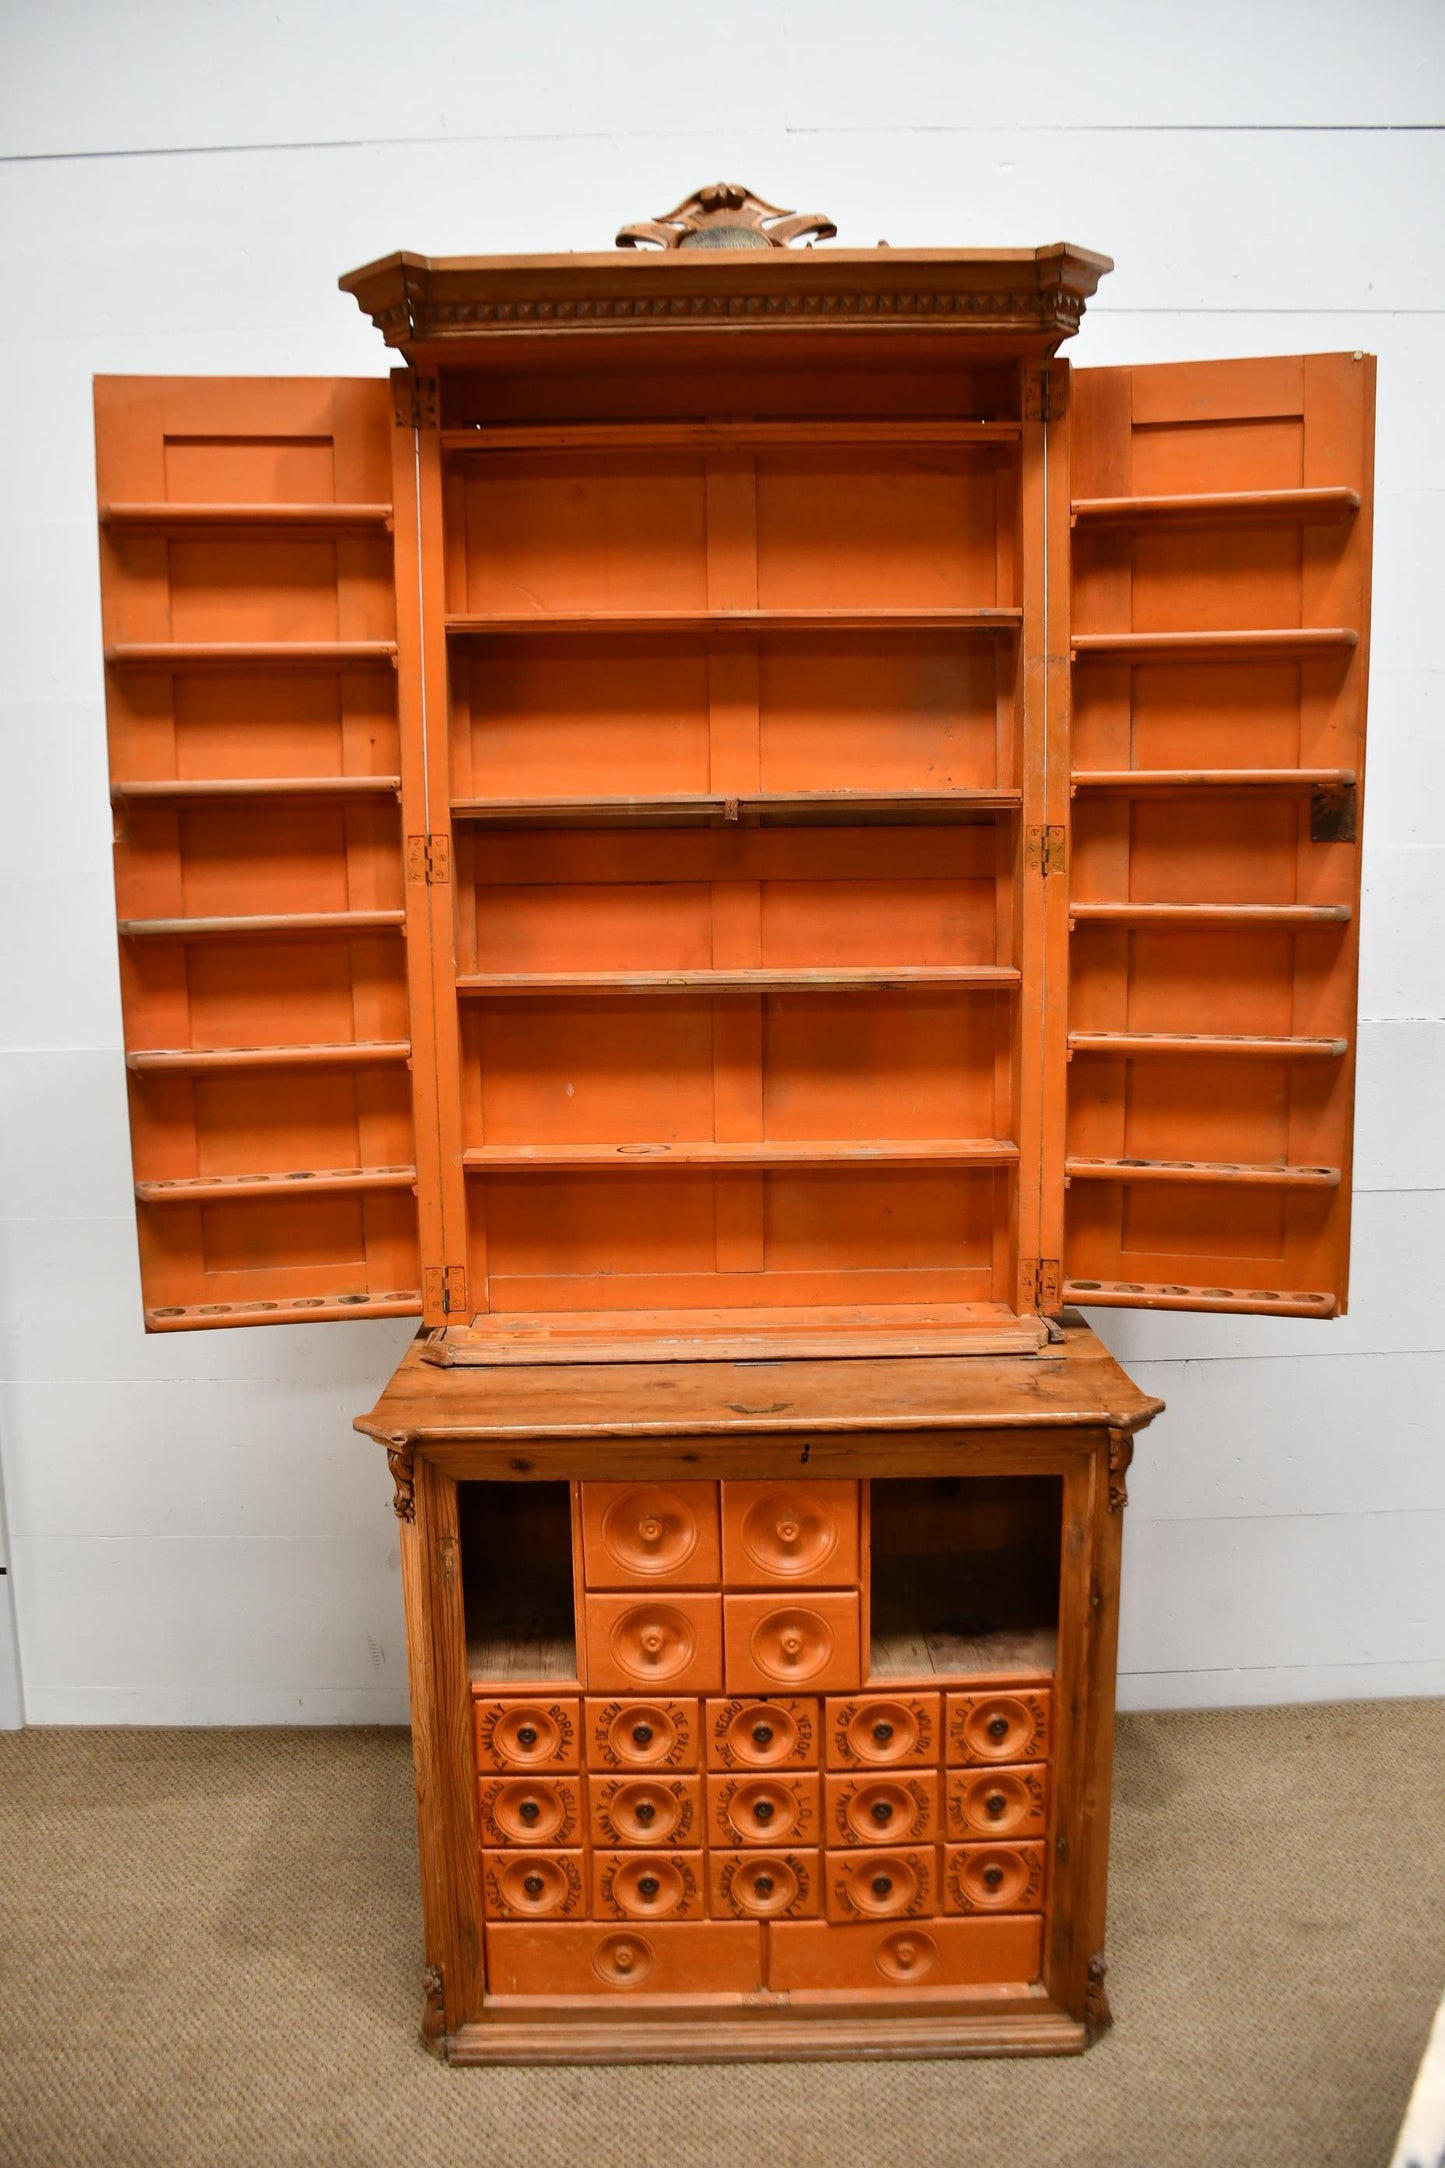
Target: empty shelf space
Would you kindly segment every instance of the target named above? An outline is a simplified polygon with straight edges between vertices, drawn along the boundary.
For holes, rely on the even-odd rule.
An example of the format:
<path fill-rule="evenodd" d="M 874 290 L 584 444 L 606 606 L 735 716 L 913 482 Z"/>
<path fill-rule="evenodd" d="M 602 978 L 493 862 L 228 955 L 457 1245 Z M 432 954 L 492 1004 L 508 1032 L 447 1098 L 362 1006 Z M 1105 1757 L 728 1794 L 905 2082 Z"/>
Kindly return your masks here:
<path fill-rule="evenodd" d="M 468 1674 L 474 1682 L 532 1682 L 576 1680 L 577 1666 L 570 1487 L 564 1482 L 503 1483 L 464 1481 L 456 1489 Z"/>
<path fill-rule="evenodd" d="M 826 992 L 967 988 L 1002 989 L 1018 986 L 1021 974 L 1013 967 L 995 966 L 818 967 L 713 969 L 700 968 L 671 971 L 601 971 L 462 974 L 455 983 L 462 996 L 589 994 L 668 994 L 682 992 Z"/>
<path fill-rule="evenodd" d="M 484 636 L 651 635 L 730 633 L 785 633 L 923 631 L 1015 633 L 1023 620 L 1021 609 L 988 607 L 944 610 L 923 608 L 865 609 L 689 611 L 624 612 L 600 611 L 452 616 L 446 621 L 449 634 L 459 638 Z"/>
<path fill-rule="evenodd" d="M 1232 1059 L 1305 1060 L 1335 1060 L 1347 1053 L 1348 1041 L 1343 1038 L 1192 1033 L 1087 1031 L 1069 1033 L 1068 1045 L 1071 1052 L 1122 1057 L 1224 1057 Z"/>
<path fill-rule="evenodd" d="M 105 648 L 105 661 L 114 668 L 159 671 L 189 671 L 213 669 L 295 669 L 396 666 L 396 642 L 371 640 L 335 640 L 331 641 L 189 642 L 166 641 L 114 643 Z"/>
<path fill-rule="evenodd" d="M 374 1295 L 353 1291 L 284 1300 L 147 1307 L 145 1314 L 147 1331 L 188 1330 L 200 1325 L 217 1328 L 300 1322 L 314 1322 L 357 1317 L 397 1317 L 421 1314 L 422 1298 L 420 1289 L 401 1289 Z"/>
<path fill-rule="evenodd" d="M 823 420 L 613 421 L 461 426 L 441 431 L 443 449 L 463 453 L 590 451 L 728 446 L 767 447 L 935 445 L 1010 442 L 1021 437 L 1019 422 L 921 418 L 896 420 Z"/>
<path fill-rule="evenodd" d="M 407 1189 L 416 1183 L 416 1169 L 412 1166 L 301 1171 L 288 1173 L 202 1176 L 135 1183 L 136 1201 L 149 1205 L 191 1204 L 252 1198 L 325 1193 L 353 1193 Z"/>
<path fill-rule="evenodd" d="M 1360 509 L 1360 494 L 1345 485 L 1251 491 L 1167 494 L 1075 500 L 1071 508 L 1071 523 L 1086 526 L 1126 526 L 1138 524 L 1231 525 L 1239 523 L 1330 523 L 1344 521 Z"/>
<path fill-rule="evenodd" d="M 1346 925 L 1353 914 L 1350 905 L 1262 904 L 1096 903 L 1069 903 L 1069 918 L 1080 923 L 1155 924 L 1208 927 L 1236 925 L 1319 927 Z"/>
<path fill-rule="evenodd" d="M 195 779 L 170 779 L 155 781 L 119 781 L 112 785 L 111 796 L 113 804 L 202 804 L 218 802 L 267 802 L 279 800 L 310 799 L 330 800 L 399 798 L 401 784 L 399 776 L 373 776 Z"/>
<path fill-rule="evenodd" d="M 663 797 L 625 797 L 525 799 L 460 798 L 452 802 L 453 818 L 460 823 L 492 828 L 697 827 L 848 824 L 891 825 L 930 824 L 987 820 L 997 812 L 1015 810 L 1021 803 L 1021 792 L 1001 789 L 962 789 L 945 791 L 760 793 L 739 797 L 684 792 Z"/>
<path fill-rule="evenodd" d="M 854 1141 L 662 1142 L 479 1146 L 463 1151 L 463 1163 L 469 1171 L 497 1173 L 555 1169 L 631 1169 L 656 1165 L 713 1168 L 792 1166 L 827 1168 L 874 1164 L 893 1165 L 919 1163 L 937 1166 L 998 1166 L 1016 1163 L 1020 1152 L 1014 1141 L 997 1139 L 907 1140 Z"/>
<path fill-rule="evenodd" d="M 1329 1317 L 1336 1313 L 1336 1299 L 1330 1293 L 1201 1287 L 1167 1283 L 1126 1283 L 1073 1279 L 1064 1282 L 1063 1298 L 1066 1303 L 1088 1306 L 1123 1306 L 1146 1309 L 1233 1312 L 1252 1312 L 1265 1308 L 1279 1315 Z"/>
<path fill-rule="evenodd" d="M 869 1486 L 870 1679 L 971 1679 L 997 1672 L 1049 1674 L 1055 1663 L 1063 1488 L 1058 1476 L 873 1479 Z"/>
<path fill-rule="evenodd" d="M 1316 790 L 1347 790 L 1356 786 L 1356 771 L 1344 769 L 1267 768 L 1231 769 L 1123 770 L 1076 771 L 1070 780 L 1074 791 L 1090 791 L 1123 796 L 1138 796 L 1200 789 L 1237 790 L 1272 790 L 1304 794 Z"/>
<path fill-rule="evenodd" d="M 174 503 L 163 501 L 113 501 L 100 506 L 100 525 L 119 530 L 192 532 L 201 529 L 291 532 L 295 531 L 338 532 L 390 529 L 394 512 L 390 504 L 361 503 Z"/>
<path fill-rule="evenodd" d="M 138 1049 L 126 1054 L 127 1069 L 141 1075 L 196 1074 L 254 1069 L 343 1068 L 398 1065 L 410 1059 L 410 1041 L 359 1041 L 351 1042 L 166 1049 Z"/>
<path fill-rule="evenodd" d="M 376 931 L 400 931 L 405 925 L 405 912 L 397 911 L 363 911 L 119 920 L 117 929 L 124 938 L 185 940 L 217 938 L 248 938 L 264 935 L 308 935 L 317 933 L 360 934 Z"/>
<path fill-rule="evenodd" d="M 1002 1675 L 1052 1676 L 1057 1663 L 1057 1631 L 1051 1627 L 991 1627 L 984 1623 L 974 1632 L 950 1632 L 892 1618 L 872 1628 L 869 1655 L 869 1684 L 895 1679 L 946 1678 L 954 1681 L 986 1679 Z"/>
<path fill-rule="evenodd" d="M 1338 1188 L 1341 1170 L 1326 1166 L 1287 1166 L 1126 1158 L 1068 1157 L 1064 1163 L 1068 1180 L 1093 1180 L 1126 1183 L 1146 1182 L 1180 1184 L 1228 1184 L 1261 1188 Z"/>
<path fill-rule="evenodd" d="M 1070 641 L 1074 659 L 1131 662 L 1186 660 L 1221 661 L 1267 659 L 1285 660 L 1348 654 L 1358 646 L 1358 633 L 1351 628 L 1328 628 L 1183 632 L 1075 634 Z"/>

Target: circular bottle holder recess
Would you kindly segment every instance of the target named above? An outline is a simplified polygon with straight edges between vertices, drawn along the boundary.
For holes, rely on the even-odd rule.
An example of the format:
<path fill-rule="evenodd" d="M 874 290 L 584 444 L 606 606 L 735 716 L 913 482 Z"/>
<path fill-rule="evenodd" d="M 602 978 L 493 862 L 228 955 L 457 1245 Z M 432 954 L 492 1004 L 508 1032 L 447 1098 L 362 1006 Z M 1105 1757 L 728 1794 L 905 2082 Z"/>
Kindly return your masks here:
<path fill-rule="evenodd" d="M 630 1574 L 665 1576 L 682 1571 L 698 1546 L 701 1533 L 697 1515 L 691 1505 L 670 1488 L 647 1485 L 623 1492 L 608 1508 L 602 1522 L 602 1544 L 613 1563 Z"/>
<path fill-rule="evenodd" d="M 954 1728 L 955 1743 L 970 1759 L 1003 1763 L 1027 1758 L 1035 1751 L 1036 1723 L 1034 1711 L 1022 1699 L 1009 1695 L 998 1695 L 982 1699 L 966 1709 Z"/>
<path fill-rule="evenodd" d="M 677 1830 L 682 1813 L 682 1801 L 667 1786 L 644 1780 L 635 1780 L 618 1784 L 607 1799 L 607 1814 L 621 1844 L 657 1845 L 667 1842 Z"/>
<path fill-rule="evenodd" d="M 743 1704 L 727 1724 L 725 1741 L 734 1759 L 745 1766 L 762 1768 L 776 1766 L 787 1761 L 798 1746 L 798 1725 L 790 1712 L 774 1704 L 759 1701 Z"/>
<path fill-rule="evenodd" d="M 845 1796 L 842 1802 L 844 1823 L 853 1840 L 869 1844 L 896 1843 L 911 1836 L 918 1814 L 918 1804 L 903 1783 L 880 1780 L 862 1784 Z"/>
<path fill-rule="evenodd" d="M 883 1918 L 906 1913 L 919 1895 L 919 1879 L 916 1870 L 906 1858 L 897 1854 L 876 1853 L 849 1863 L 843 1872 L 847 1897 L 857 1912 L 866 1917 Z"/>
<path fill-rule="evenodd" d="M 839 1539 L 838 1515 L 832 1507 L 812 1501 L 806 1489 L 772 1489 L 747 1509 L 740 1528 L 741 1546 L 753 1565 L 770 1576 L 815 1577 L 836 1549 Z"/>
<path fill-rule="evenodd" d="M 798 1874 L 786 1860 L 768 1854 L 736 1862 L 728 1883 L 728 1895 L 736 1909 L 749 1916 L 763 1918 L 785 1913 L 802 1892 Z"/>
<path fill-rule="evenodd" d="M 504 1903 L 515 1913 L 539 1918 L 559 1913 L 564 1909 L 572 1892 L 572 1884 L 566 1871 L 560 1863 L 544 1854 L 509 1859 L 501 1868 L 497 1878 L 497 1886 Z"/>
<path fill-rule="evenodd" d="M 830 1663 L 834 1649 L 834 1633 L 828 1621 L 817 1612 L 799 1605 L 768 1612 L 754 1627 L 749 1644 L 750 1657 L 759 1671 L 782 1684 L 801 1683 L 820 1674 Z"/>
<path fill-rule="evenodd" d="M 629 1859 L 617 1864 L 606 1880 L 606 1896 L 620 1911 L 633 1918 L 665 1918 L 685 1904 L 689 1893 L 687 1878 L 677 1863 L 664 1857 Z"/>
<path fill-rule="evenodd" d="M 962 1910 L 983 1909 L 1007 1910 L 1018 1906 L 1029 1892 L 1032 1876 L 1029 1858 L 1014 1848 L 980 1846 L 955 1856 L 952 1862 L 950 1878 L 954 1901 Z"/>
<path fill-rule="evenodd" d="M 795 1834 L 800 1816 L 800 1799 L 790 1787 L 776 1780 L 758 1778 L 739 1783 L 727 1798 L 724 1815 L 732 1830 L 744 1841 L 784 1842 Z"/>
<path fill-rule="evenodd" d="M 874 1951 L 874 1965 L 885 1978 L 901 1984 L 914 1983 L 926 1977 L 936 1964 L 938 1953 L 936 1944 L 931 1936 L 920 1930 L 910 1928 L 899 1930 L 885 1938 Z"/>
<path fill-rule="evenodd" d="M 491 1798 L 491 1815 L 498 1828 L 509 1841 L 541 1845 L 556 1841 L 568 1817 L 564 1800 L 552 1787 L 525 1779 L 516 1779 L 500 1784 Z"/>
<path fill-rule="evenodd" d="M 876 1701 L 865 1704 L 856 1710 L 848 1722 L 845 1735 L 848 1747 L 859 1762 L 881 1766 L 905 1761 L 916 1749 L 919 1742 L 918 1716 L 900 1701 Z"/>
<path fill-rule="evenodd" d="M 661 1681 L 676 1677 L 685 1671 L 695 1657 L 696 1639 L 692 1622 L 681 1609 L 662 1603 L 644 1603 L 629 1607 L 613 1623 L 608 1637 L 612 1655 L 620 1668 L 638 1678 Z"/>
<path fill-rule="evenodd" d="M 622 1708 L 609 1724 L 605 1736 L 608 1750 L 618 1761 L 638 1766 L 653 1766 L 666 1763 L 677 1742 L 677 1726 L 666 1710 L 654 1704 L 633 1703 Z"/>
<path fill-rule="evenodd" d="M 625 1932 L 604 1937 L 592 1953 L 592 1969 L 606 1985 L 623 1988 L 640 1986 L 648 1977 L 655 1967 L 655 1955 L 652 1947 L 642 1935 Z"/>
<path fill-rule="evenodd" d="M 508 1762 L 545 1764 L 554 1760 L 564 1745 L 561 1728 L 556 1718 L 546 1709 L 537 1705 L 515 1704 L 507 1707 L 497 1718 L 490 1731 L 490 1746 L 497 1755 Z"/>

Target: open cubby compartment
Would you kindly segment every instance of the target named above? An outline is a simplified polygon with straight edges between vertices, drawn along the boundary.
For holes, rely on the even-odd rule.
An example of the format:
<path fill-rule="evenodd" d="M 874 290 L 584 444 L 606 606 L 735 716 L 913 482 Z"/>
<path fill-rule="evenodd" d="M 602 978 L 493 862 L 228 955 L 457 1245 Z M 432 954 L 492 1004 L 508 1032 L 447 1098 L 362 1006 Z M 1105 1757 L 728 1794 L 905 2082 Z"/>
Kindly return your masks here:
<path fill-rule="evenodd" d="M 1055 1669 L 1059 1615 L 1063 1485 L 1059 1475 L 872 1479 L 868 1485 L 869 1682 L 967 1680 L 1005 1675 L 1050 1675 Z"/>
<path fill-rule="evenodd" d="M 565 1481 L 501 1482 L 463 1480 L 457 1487 L 460 1549 L 469 1678 L 475 1683 L 515 1685 L 579 1681 L 573 1487 Z"/>

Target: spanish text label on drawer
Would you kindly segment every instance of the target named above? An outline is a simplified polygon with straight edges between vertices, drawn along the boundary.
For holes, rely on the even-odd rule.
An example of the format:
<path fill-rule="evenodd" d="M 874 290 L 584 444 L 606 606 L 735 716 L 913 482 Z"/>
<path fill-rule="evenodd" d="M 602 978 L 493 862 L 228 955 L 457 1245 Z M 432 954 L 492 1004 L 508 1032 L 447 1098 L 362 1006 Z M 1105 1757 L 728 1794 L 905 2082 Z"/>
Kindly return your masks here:
<path fill-rule="evenodd" d="M 608 1697 L 593 1696 L 585 1701 L 586 1760 L 591 1770 L 652 1769 L 673 1770 L 695 1768 L 699 1757 L 698 1706 L 696 1699 Z"/>
<path fill-rule="evenodd" d="M 574 1771 L 579 1767 L 578 1701 L 574 1698 L 526 1697 L 514 1699 L 477 1698 L 473 1701 L 478 1765 L 482 1771 L 537 1770 Z"/>

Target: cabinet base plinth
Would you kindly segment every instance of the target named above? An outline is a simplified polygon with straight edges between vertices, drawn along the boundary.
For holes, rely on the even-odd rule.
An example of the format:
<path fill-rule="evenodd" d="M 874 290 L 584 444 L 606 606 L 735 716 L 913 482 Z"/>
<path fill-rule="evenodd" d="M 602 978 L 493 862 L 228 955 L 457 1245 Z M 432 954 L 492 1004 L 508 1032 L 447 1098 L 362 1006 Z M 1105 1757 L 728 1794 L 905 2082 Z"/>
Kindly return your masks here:
<path fill-rule="evenodd" d="M 1079 2054 L 1090 2044 L 1086 2027 L 1046 2001 L 1001 2009 L 886 2011 L 871 1997 L 865 2006 L 799 2015 L 785 2009 L 729 2013 L 638 2010 L 634 2014 L 526 2016 L 514 2007 L 460 2029 L 446 2040 L 447 2059 L 457 2065 L 564 2065 L 757 2061 L 939 2059 L 1013 2055 Z"/>

